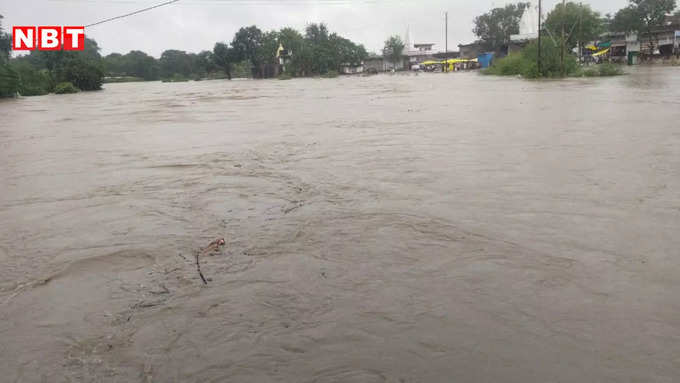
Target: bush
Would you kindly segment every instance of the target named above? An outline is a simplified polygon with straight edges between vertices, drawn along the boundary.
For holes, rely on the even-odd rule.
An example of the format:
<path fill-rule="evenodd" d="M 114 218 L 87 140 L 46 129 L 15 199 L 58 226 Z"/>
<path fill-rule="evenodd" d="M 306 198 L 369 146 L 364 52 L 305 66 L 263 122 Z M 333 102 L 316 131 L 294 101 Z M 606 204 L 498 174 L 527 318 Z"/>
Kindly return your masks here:
<path fill-rule="evenodd" d="M 22 96 L 35 96 L 49 94 L 54 88 L 54 82 L 48 70 L 46 69 L 36 69 L 30 64 L 23 62 L 18 62 L 12 64 L 12 65 L 19 75 L 20 79 L 19 92 Z"/>
<path fill-rule="evenodd" d="M 9 65 L 1 61 L 0 62 L 0 97 L 12 97 L 16 95 L 19 90 L 20 84 L 20 79 L 18 73 Z"/>
<path fill-rule="evenodd" d="M 500 75 L 504 76 L 515 75 L 522 75 L 525 71 L 525 69 L 528 65 L 524 57 L 521 53 L 517 52 L 518 53 L 513 53 L 499 60 L 494 61 L 493 65 L 482 72 L 488 74 Z"/>
<path fill-rule="evenodd" d="M 623 70 L 618 66 L 614 64 L 608 63 L 604 63 L 599 65 L 599 75 L 602 76 L 614 76 L 621 75 L 623 74 Z"/>
<path fill-rule="evenodd" d="M 278 76 L 279 81 L 280 80 L 289 80 L 293 78 L 290 74 L 286 73 L 283 73 Z"/>
<path fill-rule="evenodd" d="M 595 66 L 584 69 L 581 73 L 582 76 L 589 77 L 598 77 L 615 76 L 624 74 L 623 70 L 617 65 L 608 63 L 603 63 Z"/>
<path fill-rule="evenodd" d="M 54 92 L 57 94 L 63 94 L 76 93 L 80 91 L 75 85 L 70 82 L 61 82 L 55 86 L 55 88 Z"/>
<path fill-rule="evenodd" d="M 326 73 L 321 75 L 321 77 L 326 78 L 335 78 L 339 76 L 339 74 L 338 72 L 334 70 L 331 70 Z"/>
<path fill-rule="evenodd" d="M 562 77 L 562 70 L 559 44 L 554 43 L 551 39 L 541 39 L 541 71 L 538 70 L 538 42 L 534 41 L 528 44 L 522 51 L 508 55 L 504 58 L 494 61 L 491 67 L 486 69 L 484 73 L 504 76 L 513 75 L 520 75 L 527 78 L 549 78 Z M 569 53 L 565 53 L 564 66 L 564 76 L 578 74 L 579 67 L 574 56 Z"/>
<path fill-rule="evenodd" d="M 600 74 L 599 70 L 596 68 L 586 68 L 588 69 L 584 69 L 582 73 L 584 77 L 598 77 Z"/>
<path fill-rule="evenodd" d="M 100 63 L 89 62 L 79 57 L 75 57 L 67 60 L 62 67 L 58 68 L 57 71 L 56 78 L 61 82 L 70 82 L 78 88 L 78 89 L 87 91 L 92 90 L 100 90 L 103 83 L 104 73 Z"/>

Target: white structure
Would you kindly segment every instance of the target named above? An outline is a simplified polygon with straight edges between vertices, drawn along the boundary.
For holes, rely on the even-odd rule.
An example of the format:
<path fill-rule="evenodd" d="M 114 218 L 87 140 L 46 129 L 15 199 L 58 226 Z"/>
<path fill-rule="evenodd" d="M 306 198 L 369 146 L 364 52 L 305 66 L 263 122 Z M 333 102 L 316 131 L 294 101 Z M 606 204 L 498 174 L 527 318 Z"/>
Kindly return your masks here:
<path fill-rule="evenodd" d="M 408 55 L 408 53 L 418 50 L 415 47 L 415 41 L 412 34 L 411 35 L 410 26 L 407 26 L 407 28 L 404 40 L 405 48 L 405 54 Z"/>
<path fill-rule="evenodd" d="M 539 38 L 538 37 L 538 7 L 533 5 L 534 4 L 530 4 L 525 10 L 520 20 L 519 25 L 519 34 L 515 35 L 511 35 L 511 41 L 525 41 Z"/>
<path fill-rule="evenodd" d="M 356 65 L 355 65 L 348 63 L 341 64 L 341 68 L 340 69 L 342 74 L 359 74 L 364 72 L 364 64 L 363 60 L 360 64 Z"/>

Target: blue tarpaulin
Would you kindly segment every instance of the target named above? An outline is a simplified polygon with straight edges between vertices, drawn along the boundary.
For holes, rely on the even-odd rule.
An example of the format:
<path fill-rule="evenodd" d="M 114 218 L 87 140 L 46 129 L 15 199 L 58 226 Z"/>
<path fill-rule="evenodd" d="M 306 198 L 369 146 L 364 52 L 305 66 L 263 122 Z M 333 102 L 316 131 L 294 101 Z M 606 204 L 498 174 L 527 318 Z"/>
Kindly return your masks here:
<path fill-rule="evenodd" d="M 486 68 L 490 66 L 492 62 L 493 58 L 493 53 L 483 53 L 478 56 L 478 61 L 481 67 L 482 68 Z"/>

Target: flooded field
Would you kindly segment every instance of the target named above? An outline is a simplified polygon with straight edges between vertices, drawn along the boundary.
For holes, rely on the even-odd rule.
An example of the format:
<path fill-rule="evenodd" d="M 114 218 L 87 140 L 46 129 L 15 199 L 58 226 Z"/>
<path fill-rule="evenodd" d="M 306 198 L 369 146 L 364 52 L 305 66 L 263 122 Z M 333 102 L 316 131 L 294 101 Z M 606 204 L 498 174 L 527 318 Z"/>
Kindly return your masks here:
<path fill-rule="evenodd" d="M 680 68 L 641 68 L 617 78 L 535 82 L 465 73 L 264 81 L 110 84 L 101 92 L 0 101 L 0 381 L 20 382 L 677 382 L 680 372 Z M 203 285 L 196 268 L 194 253 L 220 236 L 227 241 L 222 253 L 199 258 L 208 285 Z"/>

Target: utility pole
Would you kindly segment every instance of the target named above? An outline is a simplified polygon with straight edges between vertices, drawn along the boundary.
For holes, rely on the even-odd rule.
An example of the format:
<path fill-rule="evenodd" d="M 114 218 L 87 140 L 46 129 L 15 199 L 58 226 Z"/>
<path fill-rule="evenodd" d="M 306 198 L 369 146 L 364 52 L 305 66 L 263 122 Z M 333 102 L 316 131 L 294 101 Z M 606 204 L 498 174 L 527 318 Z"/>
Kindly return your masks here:
<path fill-rule="evenodd" d="M 541 69 L 541 17 L 542 7 L 541 0 L 538 0 L 538 48 L 537 63 L 538 73 L 540 77 Z"/>
<path fill-rule="evenodd" d="M 561 43 L 560 47 L 561 49 L 560 53 L 561 71 L 561 75 L 565 77 L 565 69 L 564 65 L 565 53 L 565 33 L 566 11 L 566 0 L 562 0 L 562 14 L 561 37 Z"/>
<path fill-rule="evenodd" d="M 448 12 L 445 12 L 445 52 L 448 53 Z"/>

